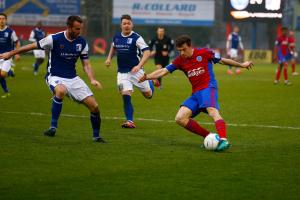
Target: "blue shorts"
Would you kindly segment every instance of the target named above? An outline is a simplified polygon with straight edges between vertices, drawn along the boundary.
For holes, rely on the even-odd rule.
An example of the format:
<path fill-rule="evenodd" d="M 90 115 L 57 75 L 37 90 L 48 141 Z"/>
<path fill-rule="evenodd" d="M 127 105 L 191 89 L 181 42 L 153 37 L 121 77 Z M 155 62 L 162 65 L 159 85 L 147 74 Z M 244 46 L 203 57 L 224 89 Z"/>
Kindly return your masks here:
<path fill-rule="evenodd" d="M 291 53 L 287 53 L 284 57 L 281 53 L 282 52 L 278 52 L 278 63 L 280 64 L 286 62 L 287 62 L 292 58 L 292 54 Z"/>
<path fill-rule="evenodd" d="M 194 117 L 200 113 L 200 112 L 204 112 L 207 113 L 206 107 L 213 107 L 219 110 L 218 97 L 218 92 L 217 88 L 210 87 L 196 92 L 192 94 L 189 98 L 184 101 L 181 105 L 182 106 L 188 107 L 191 111 L 192 109 L 192 117 Z"/>

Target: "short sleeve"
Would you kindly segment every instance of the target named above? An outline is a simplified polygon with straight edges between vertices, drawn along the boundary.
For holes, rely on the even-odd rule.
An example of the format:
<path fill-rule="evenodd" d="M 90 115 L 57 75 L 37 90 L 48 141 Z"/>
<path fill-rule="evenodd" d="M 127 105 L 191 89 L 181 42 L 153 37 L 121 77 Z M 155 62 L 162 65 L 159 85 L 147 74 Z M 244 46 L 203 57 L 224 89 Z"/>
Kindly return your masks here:
<path fill-rule="evenodd" d="M 205 54 L 207 57 L 207 59 L 213 61 L 213 63 L 219 63 L 221 59 L 220 53 L 214 51 L 210 49 L 207 49 Z"/>
<path fill-rule="evenodd" d="M 11 38 L 13 42 L 17 42 L 18 40 L 18 38 L 15 31 L 13 31 L 11 37 Z"/>
<path fill-rule="evenodd" d="M 143 51 L 148 50 L 149 50 L 149 47 L 141 36 L 137 39 L 136 43 L 137 47 L 141 50 Z"/>
<path fill-rule="evenodd" d="M 172 64 L 167 65 L 165 68 L 171 73 L 178 69 L 178 67 L 177 69 L 175 65 L 171 63 Z"/>
<path fill-rule="evenodd" d="M 80 59 L 82 60 L 90 58 L 88 56 L 88 53 L 89 49 L 88 44 L 86 44 L 80 55 Z"/>
<path fill-rule="evenodd" d="M 31 31 L 29 39 L 29 41 L 34 42 L 36 41 L 34 37 L 35 37 L 35 35 L 34 31 Z"/>
<path fill-rule="evenodd" d="M 39 49 L 52 49 L 53 47 L 53 39 L 52 35 L 50 35 L 42 39 L 38 42 L 37 43 Z"/>

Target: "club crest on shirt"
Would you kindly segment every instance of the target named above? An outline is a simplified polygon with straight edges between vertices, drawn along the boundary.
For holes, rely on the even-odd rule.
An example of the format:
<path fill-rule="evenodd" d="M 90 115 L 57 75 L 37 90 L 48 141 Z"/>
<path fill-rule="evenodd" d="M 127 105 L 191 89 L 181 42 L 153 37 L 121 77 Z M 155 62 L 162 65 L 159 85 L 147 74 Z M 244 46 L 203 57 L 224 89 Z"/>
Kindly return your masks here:
<path fill-rule="evenodd" d="M 80 51 L 79 52 L 82 50 L 82 45 L 80 44 L 76 44 L 76 51 Z"/>
<path fill-rule="evenodd" d="M 201 56 L 197 56 L 196 59 L 199 63 L 200 62 L 202 61 L 202 57 Z"/>
<path fill-rule="evenodd" d="M 131 44 L 132 42 L 132 38 L 128 38 L 127 40 L 127 44 Z"/>
<path fill-rule="evenodd" d="M 63 49 L 64 47 L 65 46 L 61 44 L 60 47 L 60 49 Z"/>
<path fill-rule="evenodd" d="M 4 32 L 4 37 L 6 37 L 7 38 L 9 34 L 8 32 Z"/>

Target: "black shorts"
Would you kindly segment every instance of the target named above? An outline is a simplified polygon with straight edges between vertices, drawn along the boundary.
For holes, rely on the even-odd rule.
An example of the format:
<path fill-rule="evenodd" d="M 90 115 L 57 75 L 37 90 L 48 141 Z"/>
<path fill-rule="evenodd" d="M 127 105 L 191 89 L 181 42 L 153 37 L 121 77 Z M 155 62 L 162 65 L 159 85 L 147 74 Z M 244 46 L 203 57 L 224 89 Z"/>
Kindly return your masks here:
<path fill-rule="evenodd" d="M 155 63 L 155 65 L 161 65 L 163 68 L 170 64 L 169 61 L 169 57 L 162 57 L 164 58 L 159 57 L 161 58 L 156 58 L 154 59 Z"/>

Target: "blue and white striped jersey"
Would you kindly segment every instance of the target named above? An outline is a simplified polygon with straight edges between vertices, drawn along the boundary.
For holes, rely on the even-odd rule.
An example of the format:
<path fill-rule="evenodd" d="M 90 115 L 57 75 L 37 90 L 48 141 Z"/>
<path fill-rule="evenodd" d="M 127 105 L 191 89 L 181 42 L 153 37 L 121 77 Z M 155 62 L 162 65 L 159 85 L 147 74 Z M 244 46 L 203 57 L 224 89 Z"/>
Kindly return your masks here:
<path fill-rule="evenodd" d="M 73 78 L 77 76 L 76 73 L 75 65 L 79 57 L 81 60 L 88 59 L 88 45 L 83 37 L 80 36 L 73 40 L 69 40 L 66 36 L 66 31 L 60 32 L 46 37 L 38 42 L 37 43 L 39 49 L 49 49 L 49 58 L 47 68 L 48 74 L 52 76 L 56 76 L 64 78 Z"/>
<path fill-rule="evenodd" d="M 237 33 L 233 32 L 228 36 L 227 41 L 226 48 L 229 49 L 238 49 L 240 47 L 242 50 L 243 48 L 243 46 L 241 38 Z"/>
<path fill-rule="evenodd" d="M 30 34 L 29 41 L 33 42 L 37 42 L 45 37 L 46 35 L 45 31 L 36 27 L 36 28 L 33 29 Z"/>
<path fill-rule="evenodd" d="M 18 38 L 14 30 L 13 30 L 9 27 L 6 26 L 3 30 L 0 30 L 0 53 L 3 53 L 8 52 L 14 49 L 14 45 L 18 40 Z"/>
<path fill-rule="evenodd" d="M 146 43 L 142 37 L 138 34 L 132 31 L 130 35 L 126 36 L 123 36 L 121 32 L 115 34 L 113 38 L 113 46 L 117 52 L 117 56 L 118 72 L 125 73 L 130 72 L 132 68 L 136 66 L 139 63 L 142 56 L 142 52 L 149 49 L 148 45 Z"/>

